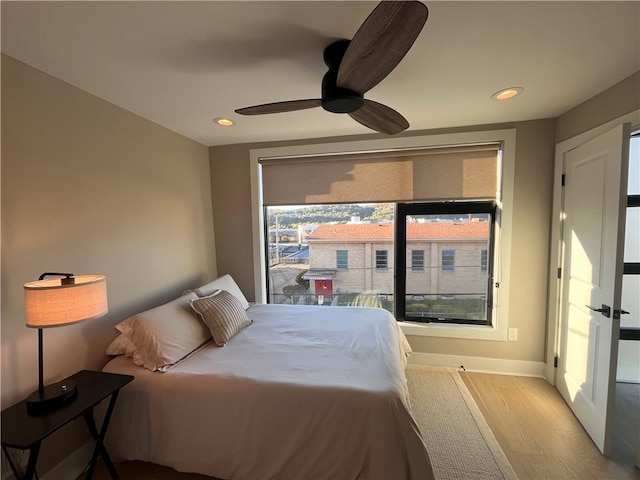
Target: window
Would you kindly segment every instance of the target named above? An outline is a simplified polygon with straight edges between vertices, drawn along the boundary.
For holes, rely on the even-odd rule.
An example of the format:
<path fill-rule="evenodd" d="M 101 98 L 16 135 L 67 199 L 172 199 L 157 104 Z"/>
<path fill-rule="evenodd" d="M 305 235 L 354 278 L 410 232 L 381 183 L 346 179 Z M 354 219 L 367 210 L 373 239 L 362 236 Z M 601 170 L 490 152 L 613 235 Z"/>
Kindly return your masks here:
<path fill-rule="evenodd" d="M 388 251 L 386 250 L 376 250 L 376 269 L 379 270 L 384 270 L 388 269 Z"/>
<path fill-rule="evenodd" d="M 337 250 L 336 253 L 336 268 L 341 269 L 348 269 L 348 250 Z"/>
<path fill-rule="evenodd" d="M 441 254 L 442 259 L 441 263 L 442 267 L 442 271 L 453 271 L 455 267 L 455 250 L 443 250 Z"/>
<path fill-rule="evenodd" d="M 629 156 L 629 163 L 625 235 L 624 248 L 624 260 L 622 284 L 622 294 L 621 305 L 623 310 L 632 312 L 629 314 L 622 314 L 620 321 L 620 339 L 625 340 L 640 340 L 640 316 L 636 313 L 640 304 L 637 296 L 640 289 L 640 239 L 637 233 L 640 229 L 640 131 L 632 135 Z"/>
<path fill-rule="evenodd" d="M 491 324 L 491 294 L 492 248 L 496 203 L 485 202 L 454 202 L 379 204 L 350 204 L 303 206 L 290 206 L 285 209 L 267 207 L 266 216 L 273 225 L 269 234 L 269 251 L 276 250 L 277 263 L 271 262 L 269 270 L 270 301 L 274 303 L 317 304 L 320 294 L 325 305 L 367 305 L 373 300 L 396 315 L 396 319 L 423 322 Z M 389 259 L 389 249 L 383 249 L 386 242 L 395 258 Z M 397 276 L 395 268 L 405 274 Z"/>
<path fill-rule="evenodd" d="M 268 303 L 334 306 L 363 305 L 370 306 L 381 306 L 390 312 L 394 312 L 393 289 L 394 285 L 393 256 L 394 204 L 386 203 L 363 204 L 302 205 L 281 207 L 265 207 L 264 214 L 268 227 L 265 232 L 265 252 L 269 252 L 266 283 L 268 290 Z"/>
<path fill-rule="evenodd" d="M 412 271 L 424 271 L 424 250 L 411 250 L 412 254 L 411 263 Z"/>
<path fill-rule="evenodd" d="M 506 308 L 499 311 L 491 309 L 499 284 L 498 278 L 494 278 L 494 255 L 500 255 L 501 270 L 509 271 L 514 166 L 515 130 L 493 130 L 489 131 L 418 137 L 396 142 L 374 140 L 362 145 L 357 141 L 251 150 L 252 175 L 256 188 L 255 205 L 266 212 L 254 218 L 254 232 L 268 228 L 266 209 L 279 208 L 284 215 L 295 209 L 321 206 L 330 211 L 335 207 L 351 208 L 366 205 L 388 205 L 393 215 L 380 224 L 380 217 L 317 219 L 316 227 L 330 227 L 331 233 L 348 224 L 350 229 L 359 223 L 377 225 L 379 230 L 392 229 L 391 235 L 368 237 L 377 240 L 366 246 L 349 238 L 325 237 L 301 246 L 309 255 L 309 270 L 318 270 L 304 276 L 308 281 L 310 294 L 314 294 L 320 280 L 331 282 L 332 302 L 324 305 L 341 305 L 346 294 L 376 296 L 400 320 L 412 320 L 402 327 L 404 331 L 417 335 L 506 340 Z M 490 236 L 487 242 L 487 270 L 482 272 L 481 252 L 462 248 L 459 242 L 440 243 L 437 247 L 400 242 L 396 231 L 406 218 L 397 212 L 409 205 L 458 205 L 465 204 L 490 204 Z M 268 251 L 266 234 L 255 239 L 254 257 L 259 258 L 261 267 L 256 276 L 256 301 L 272 301 L 281 295 L 282 288 L 293 289 L 291 282 L 280 284 L 278 266 L 270 267 L 263 254 Z M 472 311 L 470 302 L 461 302 L 463 295 L 476 295 L 477 287 L 466 291 L 453 288 L 433 292 L 424 288 L 410 288 L 415 282 L 427 284 L 426 278 L 446 277 L 452 281 L 459 281 L 470 270 L 487 281 L 475 299 L 484 301 Z M 387 242 L 393 251 L 387 255 L 387 269 L 375 269 L 376 246 Z M 462 329 L 440 324 L 431 328 L 414 322 L 468 323 L 492 326 L 493 329 Z M 435 212 L 428 220 L 417 218 L 416 223 L 444 223 L 452 213 Z M 453 270 L 442 271 L 442 250 L 453 250 Z M 430 305 L 432 299 L 439 299 L 437 308 L 430 310 L 414 306 L 407 310 L 406 302 L 415 298 L 415 302 Z M 338 268 L 337 249 L 348 251 L 348 268 Z M 480 221 L 478 216 L 453 212 L 460 223 Z M 325 258 L 315 254 L 316 247 L 329 241 L 333 243 Z M 422 261 L 416 253 L 415 271 L 412 250 L 423 250 Z M 508 298 L 509 283 L 505 282 L 500 293 Z M 290 226 L 299 228 L 307 222 L 296 222 Z M 283 262 L 298 261 L 285 256 Z M 405 203 L 393 203 L 401 197 Z M 294 297 L 287 301 L 299 302 Z"/>
<path fill-rule="evenodd" d="M 317 265 L 323 267 L 316 277 L 308 279 L 308 291 L 313 291 L 316 278 L 333 278 L 333 304 L 343 305 L 344 291 L 353 289 L 351 284 L 362 283 L 363 292 L 385 296 L 381 303 L 402 322 L 402 330 L 409 335 L 506 341 L 507 337 L 510 283 L 501 281 L 495 265 L 501 264 L 509 272 L 512 236 L 516 129 L 490 129 L 479 131 L 378 139 L 250 149 L 252 185 L 253 224 L 254 232 L 265 232 L 254 236 L 255 292 L 257 302 L 301 303 L 296 296 L 282 302 L 284 287 L 292 290 L 299 287 L 294 274 L 283 283 L 279 267 L 271 267 L 266 256 L 271 251 L 270 238 L 265 234 L 275 228 L 275 221 L 269 217 L 268 209 L 278 209 L 286 215 L 300 207 L 381 205 L 385 201 L 393 213 L 398 198 L 406 202 L 496 202 L 491 220 L 491 243 L 488 247 L 487 272 L 480 272 L 478 256 L 470 260 L 476 273 L 486 275 L 488 287 L 487 304 L 487 329 L 464 328 L 446 323 L 425 324 L 420 322 L 440 322 L 438 317 L 422 314 L 407 316 L 394 277 L 405 283 L 444 274 L 453 279 L 467 259 L 462 257 L 459 249 L 453 244 L 449 249 L 456 250 L 455 272 L 441 272 L 441 253 L 409 242 L 403 246 L 404 258 L 398 255 L 396 235 L 389 236 L 391 257 L 387 276 L 374 270 L 371 251 L 358 250 L 347 241 L 337 245 Z M 335 248 L 350 250 L 349 269 L 336 269 Z M 412 271 L 411 249 L 424 250 L 424 271 Z M 304 231 L 302 238 L 302 254 L 284 258 L 284 263 L 302 261 L 300 257 L 312 251 L 315 246 L 305 243 Z M 299 220 L 292 227 L 314 222 L 348 223 L 350 218 L 310 220 L 307 215 L 304 222 Z M 499 288 L 503 308 L 491 308 Z M 416 291 L 416 301 L 422 296 L 422 303 L 433 297 L 420 295 L 421 289 Z M 396 218 L 402 222 L 403 215 L 391 215 L 390 223 Z M 413 290 L 402 287 L 408 299 Z M 382 217 L 369 217 L 372 224 Z M 310 269 L 316 268 L 306 259 Z M 375 283 L 365 283 L 370 277 Z"/>
<path fill-rule="evenodd" d="M 482 273 L 486 273 L 487 271 L 488 251 L 485 249 L 481 250 L 480 266 L 480 270 Z"/>
<path fill-rule="evenodd" d="M 492 256 L 496 209 L 495 203 L 491 201 L 472 202 L 420 203 L 405 204 L 400 202 L 397 207 L 395 245 L 396 271 L 396 319 L 417 322 L 454 323 L 491 325 L 492 313 Z M 424 255 L 441 260 L 439 265 L 424 266 Z M 429 273 L 425 274 L 414 268 L 419 261 Z M 407 249 L 412 250 L 411 265 L 403 265 L 408 258 Z"/>

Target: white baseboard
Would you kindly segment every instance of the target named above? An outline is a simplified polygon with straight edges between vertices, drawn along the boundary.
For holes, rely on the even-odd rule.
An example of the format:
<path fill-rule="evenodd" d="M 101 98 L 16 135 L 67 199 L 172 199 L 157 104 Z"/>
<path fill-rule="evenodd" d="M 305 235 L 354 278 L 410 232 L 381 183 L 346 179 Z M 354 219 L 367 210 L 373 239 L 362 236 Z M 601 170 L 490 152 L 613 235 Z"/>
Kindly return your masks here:
<path fill-rule="evenodd" d="M 44 475 L 39 478 L 42 480 L 47 480 L 72 479 L 77 478 L 87 465 L 91 459 L 95 446 L 94 441 L 89 441 L 82 446 Z"/>
<path fill-rule="evenodd" d="M 464 370 L 474 372 L 536 377 L 544 378 L 544 362 L 540 362 L 513 360 L 479 357 L 461 356 L 441 354 L 423 353 L 413 352 L 409 358 L 409 363 L 427 365 L 445 366 L 457 368 L 464 367 Z"/>

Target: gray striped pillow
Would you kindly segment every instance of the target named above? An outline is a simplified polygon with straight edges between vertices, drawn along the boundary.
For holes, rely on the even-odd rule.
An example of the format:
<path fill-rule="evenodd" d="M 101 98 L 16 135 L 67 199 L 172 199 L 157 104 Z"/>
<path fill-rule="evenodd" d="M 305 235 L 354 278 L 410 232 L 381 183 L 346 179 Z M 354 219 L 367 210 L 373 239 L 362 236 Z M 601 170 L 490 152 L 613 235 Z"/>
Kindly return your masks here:
<path fill-rule="evenodd" d="M 233 295 L 225 290 L 220 290 L 212 295 L 196 299 L 190 301 L 191 306 L 209 329 L 215 342 L 219 346 L 223 346 L 230 341 L 232 337 L 253 322 L 248 316 L 239 300 Z"/>

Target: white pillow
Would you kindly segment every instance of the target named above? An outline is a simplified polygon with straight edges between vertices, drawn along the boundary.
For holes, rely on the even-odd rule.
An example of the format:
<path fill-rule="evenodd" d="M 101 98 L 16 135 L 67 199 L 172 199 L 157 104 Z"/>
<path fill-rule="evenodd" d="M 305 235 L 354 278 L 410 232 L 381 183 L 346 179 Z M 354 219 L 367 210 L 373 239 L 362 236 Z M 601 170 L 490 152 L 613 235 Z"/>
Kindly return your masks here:
<path fill-rule="evenodd" d="M 205 297 L 214 294 L 216 290 L 226 290 L 239 300 L 242 306 L 245 310 L 249 307 L 249 303 L 237 284 L 229 274 L 225 274 L 211 282 L 191 291 L 196 293 L 198 297 Z"/>
<path fill-rule="evenodd" d="M 135 352 L 135 346 L 129 337 L 123 333 L 120 333 L 111 343 L 107 348 L 106 353 L 108 355 L 114 356 L 119 355 L 125 355 L 128 357 L 132 357 Z"/>
<path fill-rule="evenodd" d="M 195 293 L 190 293 L 165 304 L 135 315 L 117 325 L 117 329 L 130 338 L 136 350 L 133 355 L 134 363 L 139 364 L 152 371 L 159 370 L 165 370 L 170 366 L 178 362 L 200 347 L 211 341 L 211 335 L 209 330 L 191 310 L 189 301 L 199 298 Z"/>

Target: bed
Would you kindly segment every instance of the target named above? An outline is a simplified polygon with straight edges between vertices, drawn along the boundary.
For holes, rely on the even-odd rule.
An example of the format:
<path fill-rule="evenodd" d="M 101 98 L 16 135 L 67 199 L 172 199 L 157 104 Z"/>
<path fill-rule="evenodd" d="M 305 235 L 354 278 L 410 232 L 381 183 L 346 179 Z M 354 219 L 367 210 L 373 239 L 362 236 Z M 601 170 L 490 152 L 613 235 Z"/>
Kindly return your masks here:
<path fill-rule="evenodd" d="M 224 346 L 206 342 L 166 368 L 152 368 L 134 364 L 132 351 L 117 356 L 104 367 L 104 371 L 135 375 L 135 380 L 121 391 L 107 437 L 110 452 L 119 460 L 139 460 L 168 466 L 183 472 L 194 472 L 222 479 L 245 480 L 276 479 L 296 480 L 311 479 L 432 479 L 433 474 L 427 450 L 411 413 L 404 370 L 410 347 L 392 315 L 379 308 L 272 305 L 254 305 L 245 310 L 250 323 L 241 327 Z M 129 325 L 120 325 L 121 336 L 134 338 Z"/>

